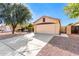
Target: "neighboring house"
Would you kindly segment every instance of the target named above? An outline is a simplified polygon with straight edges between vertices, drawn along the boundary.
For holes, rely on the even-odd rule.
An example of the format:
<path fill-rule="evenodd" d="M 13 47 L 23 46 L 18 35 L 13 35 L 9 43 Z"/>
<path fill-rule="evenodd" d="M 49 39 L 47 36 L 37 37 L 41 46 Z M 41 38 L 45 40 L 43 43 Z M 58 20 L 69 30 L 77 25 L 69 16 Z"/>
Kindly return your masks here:
<path fill-rule="evenodd" d="M 4 28 L 4 23 L 0 17 L 0 31 L 3 31 L 5 27 Z"/>
<path fill-rule="evenodd" d="M 77 23 L 69 25 L 66 27 L 66 33 L 69 34 L 79 34 L 79 22 L 77 22 Z"/>
<path fill-rule="evenodd" d="M 10 27 L 5 25 L 4 21 L 0 18 L 0 31 L 3 32 L 7 32 L 11 31 Z"/>
<path fill-rule="evenodd" d="M 60 26 L 61 28 L 60 20 L 56 18 L 54 18 L 47 16 L 43 16 L 37 20 L 33 23 L 34 25 L 34 31 L 35 33 L 39 33 L 52 34 L 60 34 Z"/>

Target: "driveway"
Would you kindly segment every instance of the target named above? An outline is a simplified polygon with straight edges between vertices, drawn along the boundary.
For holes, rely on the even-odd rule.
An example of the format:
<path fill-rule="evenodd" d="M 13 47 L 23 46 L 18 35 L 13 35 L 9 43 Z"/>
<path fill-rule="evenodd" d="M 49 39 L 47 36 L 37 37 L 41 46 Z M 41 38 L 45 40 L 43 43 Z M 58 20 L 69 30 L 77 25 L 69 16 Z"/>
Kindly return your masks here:
<path fill-rule="evenodd" d="M 27 42 L 27 38 L 26 41 L 23 37 L 23 35 L 18 36 L 10 38 L 4 39 L 6 40 L 2 39 L 0 41 L 0 56 L 33 56 L 37 55 L 38 52 L 49 42 L 54 35 L 44 34 L 35 34 L 35 36 L 34 36 L 32 41 Z M 27 43 L 28 43 L 28 44 L 27 45 Z"/>
<path fill-rule="evenodd" d="M 75 34 L 70 35 L 62 34 L 63 35 L 56 36 L 53 38 L 51 38 L 53 39 L 49 41 L 48 44 L 45 44 L 47 45 L 43 47 L 37 55 L 40 56 L 75 56 L 79 55 L 79 35 L 73 35 Z"/>

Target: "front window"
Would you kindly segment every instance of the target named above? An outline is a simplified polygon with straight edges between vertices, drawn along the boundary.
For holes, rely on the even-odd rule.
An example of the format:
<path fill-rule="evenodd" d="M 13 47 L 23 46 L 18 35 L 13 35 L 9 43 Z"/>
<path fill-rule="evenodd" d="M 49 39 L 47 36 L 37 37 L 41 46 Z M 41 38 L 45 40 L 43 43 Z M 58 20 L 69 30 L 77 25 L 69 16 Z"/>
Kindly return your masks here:
<path fill-rule="evenodd" d="M 45 18 L 43 18 L 43 22 L 45 22 Z"/>
<path fill-rule="evenodd" d="M 76 30 L 79 30 L 79 26 L 78 27 L 77 25 Z"/>

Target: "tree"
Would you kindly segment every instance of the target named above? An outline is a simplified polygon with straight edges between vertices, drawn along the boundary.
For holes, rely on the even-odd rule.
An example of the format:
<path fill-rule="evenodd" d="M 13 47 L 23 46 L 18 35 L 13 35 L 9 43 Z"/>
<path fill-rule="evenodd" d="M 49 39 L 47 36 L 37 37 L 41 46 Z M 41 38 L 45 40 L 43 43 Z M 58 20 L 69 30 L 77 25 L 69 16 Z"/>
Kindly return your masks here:
<path fill-rule="evenodd" d="M 74 24 L 72 23 L 71 23 L 66 26 L 72 25 Z"/>
<path fill-rule="evenodd" d="M 29 32 L 33 32 L 34 30 L 34 28 L 32 24 L 30 23 L 28 26 L 28 30 Z"/>
<path fill-rule="evenodd" d="M 71 18 L 78 18 L 79 16 L 79 3 L 72 3 L 68 4 L 68 5 L 64 7 L 65 13 Z"/>
<path fill-rule="evenodd" d="M 1 3 L 0 6 L 0 17 L 2 17 L 3 18 L 5 23 L 7 24 L 5 25 L 10 25 L 12 28 L 12 35 L 13 33 L 14 35 L 15 29 L 19 23 L 21 25 L 24 23 L 30 20 L 32 16 L 30 11 L 27 7 L 22 4 L 18 4 L 14 3 L 14 4 L 7 3 L 5 4 Z"/>

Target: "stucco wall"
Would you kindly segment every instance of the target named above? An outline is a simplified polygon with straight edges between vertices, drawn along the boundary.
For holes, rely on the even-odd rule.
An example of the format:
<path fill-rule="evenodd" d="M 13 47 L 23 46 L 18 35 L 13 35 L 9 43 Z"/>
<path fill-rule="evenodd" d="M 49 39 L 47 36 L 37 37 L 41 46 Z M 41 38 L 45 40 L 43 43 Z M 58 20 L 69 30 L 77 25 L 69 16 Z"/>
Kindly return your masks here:
<path fill-rule="evenodd" d="M 58 23 L 60 22 L 56 19 L 45 17 L 43 17 L 41 18 L 34 23 L 34 24 L 43 23 L 43 18 L 45 18 L 45 22 L 50 22 L 54 23 Z"/>
<path fill-rule="evenodd" d="M 59 34 L 60 32 L 60 24 L 58 20 L 46 17 L 44 17 L 45 18 L 45 22 L 43 22 L 43 18 L 43 17 L 41 18 L 37 21 L 34 23 L 34 32 L 37 33 L 42 33 L 55 34 Z M 40 23 L 45 23 L 46 22 L 51 22 L 53 24 L 44 24 L 36 25 Z"/>
<path fill-rule="evenodd" d="M 66 33 L 66 27 L 65 26 L 61 26 L 61 33 Z"/>
<path fill-rule="evenodd" d="M 66 32 L 67 34 L 71 34 L 71 25 L 70 25 L 66 27 Z"/>

